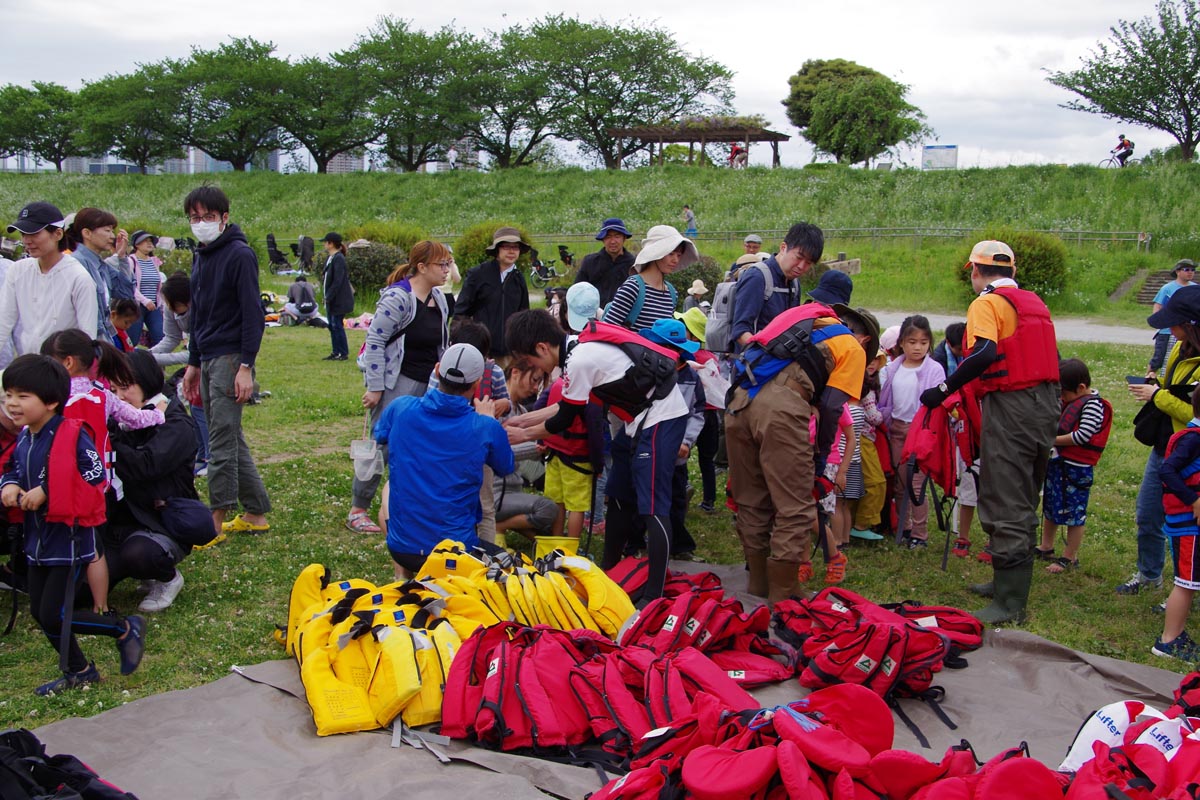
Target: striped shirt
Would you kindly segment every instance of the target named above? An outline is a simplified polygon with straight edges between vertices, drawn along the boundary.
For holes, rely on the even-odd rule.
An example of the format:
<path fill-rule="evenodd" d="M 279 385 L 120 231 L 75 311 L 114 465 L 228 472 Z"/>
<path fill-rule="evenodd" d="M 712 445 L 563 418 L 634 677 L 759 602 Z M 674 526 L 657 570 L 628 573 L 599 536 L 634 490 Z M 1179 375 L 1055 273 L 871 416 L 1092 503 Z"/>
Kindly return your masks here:
<path fill-rule="evenodd" d="M 1081 446 L 1089 443 L 1092 438 L 1102 430 L 1104 417 L 1104 408 L 1098 396 L 1094 396 L 1083 404 L 1080 414 L 1078 427 L 1071 434 L 1074 443 Z"/>
<path fill-rule="evenodd" d="M 145 260 L 138 258 L 137 260 L 140 274 L 138 290 L 143 296 L 152 302 L 156 302 L 160 281 L 159 271 L 152 260 Z"/>
<path fill-rule="evenodd" d="M 621 325 L 638 330 L 651 327 L 655 321 L 673 317 L 675 309 L 670 289 L 659 290 L 646 284 L 644 303 L 636 320 L 629 321 L 629 314 L 633 309 L 643 282 L 638 276 L 631 276 L 617 290 L 612 301 L 603 315 L 603 321 Z"/>

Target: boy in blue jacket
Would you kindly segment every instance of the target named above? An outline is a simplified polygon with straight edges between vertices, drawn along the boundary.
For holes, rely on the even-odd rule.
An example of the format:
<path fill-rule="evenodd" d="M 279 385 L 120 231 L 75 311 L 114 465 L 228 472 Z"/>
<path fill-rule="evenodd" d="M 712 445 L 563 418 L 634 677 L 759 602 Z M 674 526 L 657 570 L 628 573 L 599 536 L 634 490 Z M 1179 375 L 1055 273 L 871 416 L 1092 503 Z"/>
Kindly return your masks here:
<path fill-rule="evenodd" d="M 97 557 L 99 547 L 96 526 L 104 522 L 105 502 L 102 486 L 106 470 L 91 435 L 75 421 L 65 421 L 61 411 L 69 397 L 70 379 L 63 365 L 48 356 L 29 354 L 16 358 L 3 373 L 4 409 L 17 426 L 24 426 L 0 482 L 0 503 L 24 510 L 24 545 L 28 562 L 27 578 L 31 612 L 59 656 L 63 676 L 36 688 L 36 694 L 45 695 L 99 681 L 100 676 L 95 664 L 88 661 L 76 641 L 75 633 L 115 637 L 123 675 L 133 673 L 142 659 L 145 624 L 140 616 L 121 617 L 72 607 L 73 590 L 91 561 Z"/>
<path fill-rule="evenodd" d="M 390 483 L 381 517 L 386 515 L 387 545 L 401 577 L 410 577 L 419 570 L 435 545 L 447 538 L 462 542 L 468 549 L 478 547 L 497 552 L 501 550 L 478 539 L 475 527 L 483 517 L 479 496 L 485 463 L 499 476 L 511 475 L 515 468 L 514 456 L 503 427 L 494 418 L 494 400 L 473 400 L 485 368 L 485 358 L 474 346 L 459 343 L 447 348 L 437 365 L 438 387 L 429 389 L 423 397 L 399 397 L 385 409 L 374 429 L 375 441 L 387 445 Z"/>

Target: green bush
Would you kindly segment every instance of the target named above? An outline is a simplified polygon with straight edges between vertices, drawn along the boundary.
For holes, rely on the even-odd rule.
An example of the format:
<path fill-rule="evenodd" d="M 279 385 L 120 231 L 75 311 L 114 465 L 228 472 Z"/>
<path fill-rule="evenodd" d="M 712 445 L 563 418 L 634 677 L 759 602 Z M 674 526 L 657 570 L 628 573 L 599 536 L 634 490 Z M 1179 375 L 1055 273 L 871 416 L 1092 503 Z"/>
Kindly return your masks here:
<path fill-rule="evenodd" d="M 365 239 L 373 243 L 390 245 L 401 248 L 407 253 L 418 242 L 429 238 L 426 230 L 416 225 L 380 220 L 371 220 L 364 223 L 347 228 L 342 234 L 347 244 L 360 239 Z"/>
<path fill-rule="evenodd" d="M 486 251 L 492 242 L 495 231 L 502 227 L 514 227 L 520 231 L 523 239 L 533 247 L 542 250 L 533 240 L 525 227 L 508 222 L 493 220 L 489 220 L 469 227 L 456 241 L 453 245 L 455 260 L 464 276 L 468 270 L 492 258 Z M 527 271 L 531 263 L 529 253 L 524 253 L 518 260 L 517 265 L 523 271 Z M 544 259 L 550 253 L 542 253 Z"/>
<path fill-rule="evenodd" d="M 378 291 L 387 285 L 387 278 L 394 269 L 407 262 L 407 250 L 392 245 L 374 243 L 369 246 L 350 248 L 347 254 L 347 265 L 350 280 L 359 299 L 373 299 Z"/>
<path fill-rule="evenodd" d="M 1061 294 L 1066 290 L 1068 274 L 1067 264 L 1068 250 L 1062 240 L 1053 235 L 1031 231 L 1024 231 L 1002 226 L 992 226 L 985 230 L 982 238 L 1005 242 L 1013 251 L 1016 261 L 1016 280 L 1021 287 L 1036 292 L 1045 299 Z M 962 281 L 969 286 L 971 272 L 956 264 L 954 268 Z M 960 263 L 965 265 L 971 256 L 969 246 Z"/>
<path fill-rule="evenodd" d="M 702 280 L 708 290 L 708 294 L 699 299 L 711 302 L 716 285 L 723 279 L 726 269 L 711 256 L 702 255 L 699 261 L 668 276 L 667 280 L 677 289 L 681 307 L 688 290 L 696 279 Z"/>

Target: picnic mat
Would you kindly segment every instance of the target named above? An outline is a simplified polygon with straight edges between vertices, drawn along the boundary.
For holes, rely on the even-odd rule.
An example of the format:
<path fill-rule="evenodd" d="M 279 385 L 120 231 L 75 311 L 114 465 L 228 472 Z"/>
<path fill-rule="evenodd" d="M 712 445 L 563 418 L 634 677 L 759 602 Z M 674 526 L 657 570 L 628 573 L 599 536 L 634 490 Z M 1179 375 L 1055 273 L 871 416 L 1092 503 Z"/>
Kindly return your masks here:
<path fill-rule="evenodd" d="M 390 730 L 317 738 L 295 662 L 289 659 L 253 665 L 205 686 L 148 697 L 89 718 L 63 720 L 35 730 L 51 753 L 73 753 L 115 784 L 145 800 L 251 797 L 261 800 L 331 797 L 347 800 L 411 797 L 487 797 L 491 800 L 547 797 L 582 798 L 602 785 L 594 770 L 485 750 L 459 741 L 435 747 L 452 761 L 445 765 L 430 750 L 404 745 L 393 749 Z M 948 746 L 968 739 L 981 760 L 1026 740 L 1033 756 L 1053 768 L 1059 764 L 1084 718 L 1101 705 L 1132 698 L 1165 709 L 1182 674 L 1079 652 L 1016 629 L 985 632 L 984 647 L 967 655 L 968 669 L 941 671 L 934 682 L 947 690 L 941 709 L 959 726 L 952 731 L 922 701 L 902 700 L 902 708 L 931 743 L 924 750 L 904 724 L 896 720 L 896 745 L 938 761 Z M 795 679 L 751 692 L 766 706 L 782 704 L 807 694 Z M 741 567 L 680 565 L 684 570 L 711 569 L 734 591 L 746 586 Z"/>

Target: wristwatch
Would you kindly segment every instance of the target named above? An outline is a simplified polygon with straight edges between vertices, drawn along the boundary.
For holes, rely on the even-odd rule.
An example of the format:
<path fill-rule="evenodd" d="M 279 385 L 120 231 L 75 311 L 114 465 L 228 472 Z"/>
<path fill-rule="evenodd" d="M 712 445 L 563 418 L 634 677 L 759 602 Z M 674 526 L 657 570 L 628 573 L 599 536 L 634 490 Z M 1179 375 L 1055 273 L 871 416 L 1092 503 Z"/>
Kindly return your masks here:
<path fill-rule="evenodd" d="M 242 363 L 240 365 L 241 368 L 249 369 L 253 369 L 253 365 L 248 363 Z"/>
<path fill-rule="evenodd" d="M 944 395 L 949 395 L 950 391 L 946 382 L 942 381 L 937 387 L 940 392 Z"/>

